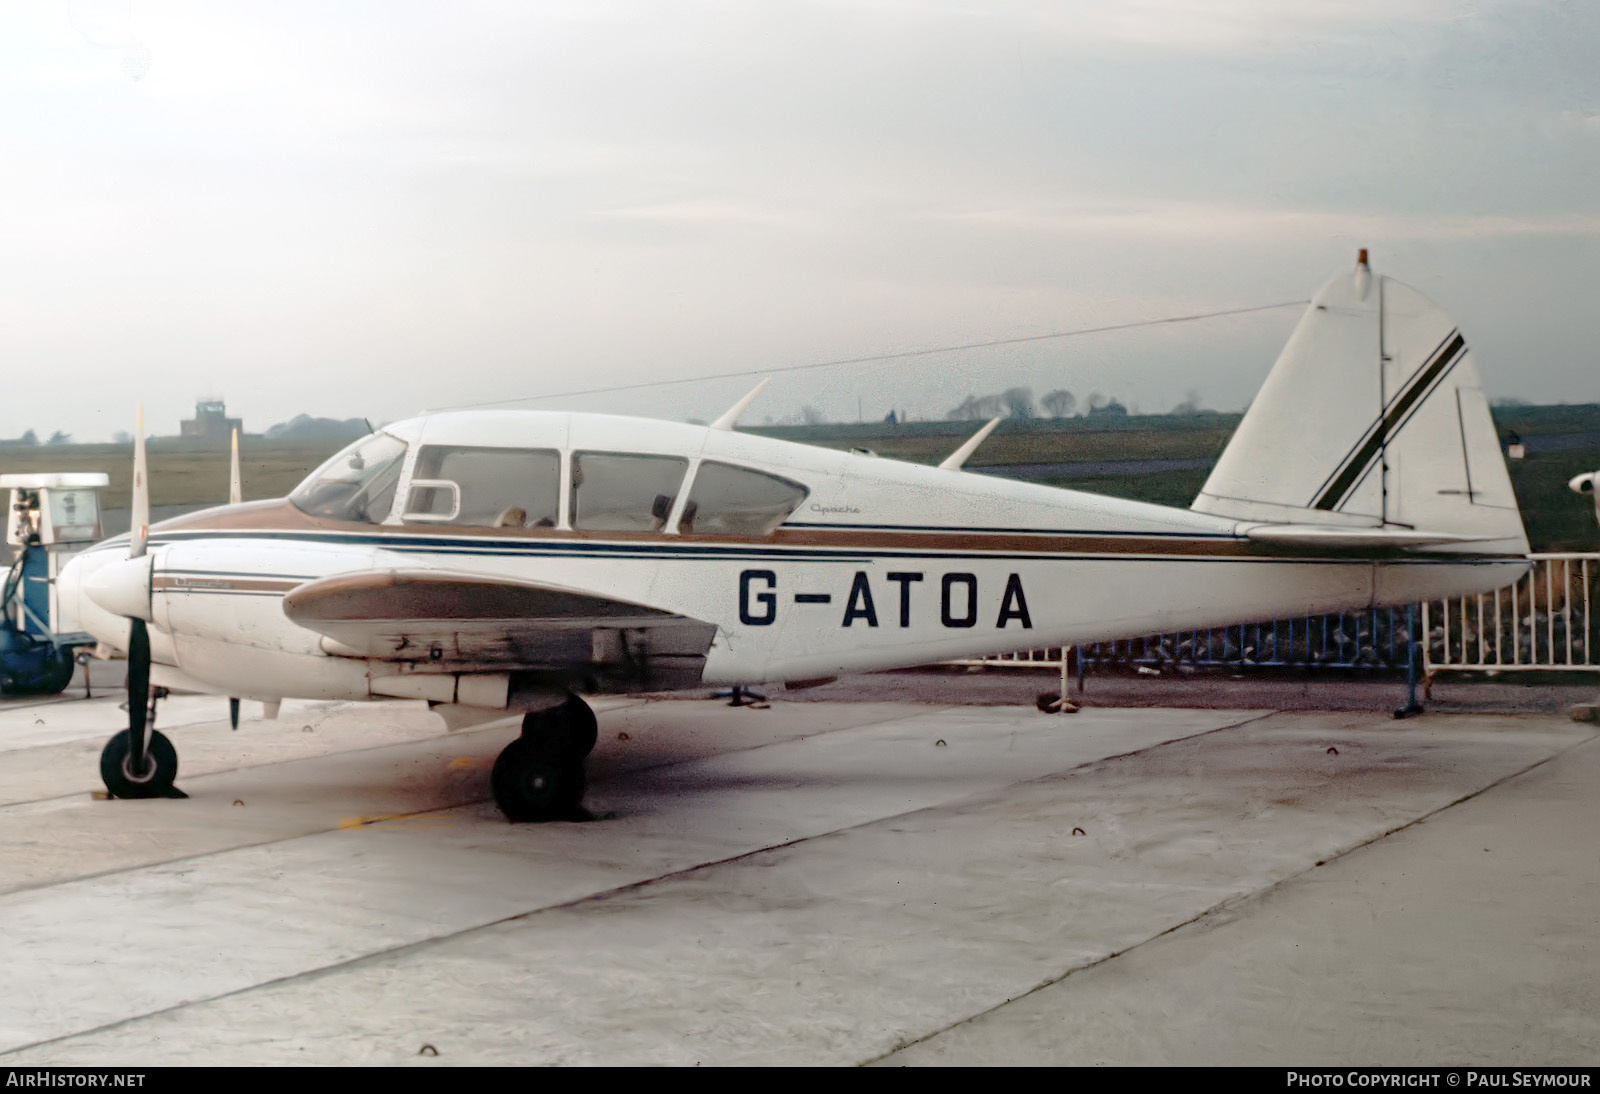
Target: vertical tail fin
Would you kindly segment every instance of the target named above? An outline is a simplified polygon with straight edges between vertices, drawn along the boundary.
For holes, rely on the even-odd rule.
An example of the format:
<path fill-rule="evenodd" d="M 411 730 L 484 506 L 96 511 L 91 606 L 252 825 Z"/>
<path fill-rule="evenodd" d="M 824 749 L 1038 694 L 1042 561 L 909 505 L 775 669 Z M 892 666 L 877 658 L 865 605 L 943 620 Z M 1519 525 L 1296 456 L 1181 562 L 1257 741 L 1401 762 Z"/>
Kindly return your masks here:
<path fill-rule="evenodd" d="M 1194 510 L 1247 520 L 1438 533 L 1477 540 L 1474 550 L 1522 554 L 1528 549 L 1521 519 L 1470 347 L 1452 320 L 1414 288 L 1369 272 L 1364 256 L 1354 272 L 1334 277 L 1313 299 L 1194 504 Z"/>

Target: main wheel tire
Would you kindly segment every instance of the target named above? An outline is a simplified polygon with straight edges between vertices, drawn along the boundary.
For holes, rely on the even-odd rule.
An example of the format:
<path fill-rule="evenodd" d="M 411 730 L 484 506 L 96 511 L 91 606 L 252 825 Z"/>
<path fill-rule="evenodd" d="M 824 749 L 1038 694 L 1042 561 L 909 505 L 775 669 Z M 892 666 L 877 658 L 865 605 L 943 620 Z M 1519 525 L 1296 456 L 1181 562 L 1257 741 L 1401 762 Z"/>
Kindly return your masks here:
<path fill-rule="evenodd" d="M 521 737 L 507 745 L 496 759 L 491 776 L 491 788 L 496 803 L 510 821 L 519 822 L 574 819 L 582 816 L 581 805 L 585 783 L 582 757 L 547 747 L 539 740 Z"/>
<path fill-rule="evenodd" d="M 571 693 L 563 708 L 567 718 L 572 745 L 580 751 L 580 755 L 587 756 L 596 746 L 598 739 L 598 724 L 596 715 L 590 706 L 581 698 Z"/>
<path fill-rule="evenodd" d="M 178 758 L 174 746 L 161 732 L 149 731 L 146 750 L 146 770 L 142 773 L 133 772 L 130 765 L 132 746 L 131 730 L 123 730 L 110 739 L 102 752 L 100 763 L 102 779 L 112 796 L 123 799 L 151 798 L 168 796 L 172 790 L 178 768 Z"/>
<path fill-rule="evenodd" d="M 580 760 L 592 751 L 598 741 L 598 722 L 593 710 L 578 696 L 569 693 L 567 700 L 560 705 L 524 715 L 522 726 L 522 737 L 548 752 L 574 755 Z"/>

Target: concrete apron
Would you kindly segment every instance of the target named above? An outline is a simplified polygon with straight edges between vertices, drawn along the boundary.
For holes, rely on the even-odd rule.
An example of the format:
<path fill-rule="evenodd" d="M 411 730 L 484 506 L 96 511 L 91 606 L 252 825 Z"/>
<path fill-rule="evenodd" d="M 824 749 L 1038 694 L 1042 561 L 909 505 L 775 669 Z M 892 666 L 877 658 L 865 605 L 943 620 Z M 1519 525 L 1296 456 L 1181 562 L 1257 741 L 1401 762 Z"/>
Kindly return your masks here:
<path fill-rule="evenodd" d="M 1157 939 L 940 1032 L 876 1062 L 889 1066 L 948 1064 L 1060 1065 L 1532 1065 L 1592 1067 L 1600 1056 L 1600 980 L 1595 977 L 1595 943 L 1600 934 L 1600 855 L 1591 834 L 1600 828 L 1600 740 L 1592 739 L 1486 792 L 1245 901 L 1230 904 Z"/>
<path fill-rule="evenodd" d="M 927 1037 L 1294 876 L 1534 766 L 1593 733 L 1561 719 L 1457 716 L 1396 723 L 1366 715 L 1263 715 L 1222 711 L 1092 710 L 1065 720 L 1021 710 L 815 703 L 756 713 L 680 701 L 605 712 L 591 805 L 618 814 L 602 823 L 511 827 L 482 802 L 485 767 L 507 735 L 504 728 L 226 770 L 182 781 L 190 802 L 89 802 L 83 794 L 0 809 L 0 882 L 22 877 L 0 901 L 0 966 L 9 970 L 0 1026 L 4 1062 L 231 1063 L 856 1063 Z"/>

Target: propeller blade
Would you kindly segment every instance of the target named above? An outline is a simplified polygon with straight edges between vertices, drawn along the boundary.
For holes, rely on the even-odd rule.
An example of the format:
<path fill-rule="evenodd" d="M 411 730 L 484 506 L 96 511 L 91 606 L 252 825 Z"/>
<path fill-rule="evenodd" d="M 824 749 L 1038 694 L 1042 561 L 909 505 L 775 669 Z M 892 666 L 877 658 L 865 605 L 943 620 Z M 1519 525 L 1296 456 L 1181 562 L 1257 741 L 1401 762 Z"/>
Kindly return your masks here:
<path fill-rule="evenodd" d="M 238 504 L 242 502 L 242 483 L 240 469 L 239 442 L 239 436 L 237 428 L 232 431 L 231 451 L 229 504 Z"/>
<path fill-rule="evenodd" d="M 131 630 L 127 657 L 128 663 L 127 685 L 130 740 L 129 770 L 136 774 L 144 772 L 147 766 L 147 727 L 150 687 L 150 646 L 145 620 L 134 618 L 130 620 Z"/>
<path fill-rule="evenodd" d="M 229 711 L 229 718 L 232 730 L 237 730 L 239 725 L 241 700 L 235 696 L 228 699 Z"/>
<path fill-rule="evenodd" d="M 150 513 L 142 403 L 137 411 L 137 426 L 134 442 L 134 462 L 131 513 L 129 558 L 143 557 L 146 552 Z"/>

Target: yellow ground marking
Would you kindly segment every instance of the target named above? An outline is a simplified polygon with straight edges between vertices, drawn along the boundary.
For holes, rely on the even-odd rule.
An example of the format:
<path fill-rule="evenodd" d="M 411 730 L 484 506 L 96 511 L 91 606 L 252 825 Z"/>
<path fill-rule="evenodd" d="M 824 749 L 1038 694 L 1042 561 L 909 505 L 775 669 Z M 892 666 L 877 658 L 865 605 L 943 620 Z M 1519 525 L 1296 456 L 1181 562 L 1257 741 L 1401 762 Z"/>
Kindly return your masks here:
<path fill-rule="evenodd" d="M 355 816 L 341 819 L 338 825 L 339 830 L 347 830 L 389 822 L 393 822 L 406 827 L 444 827 L 453 825 L 454 821 L 437 814 L 387 814 L 385 815 Z"/>
<path fill-rule="evenodd" d="M 483 758 L 472 756 L 459 756 L 448 762 L 447 768 L 456 770 L 463 769 L 479 769 L 489 765 Z"/>

